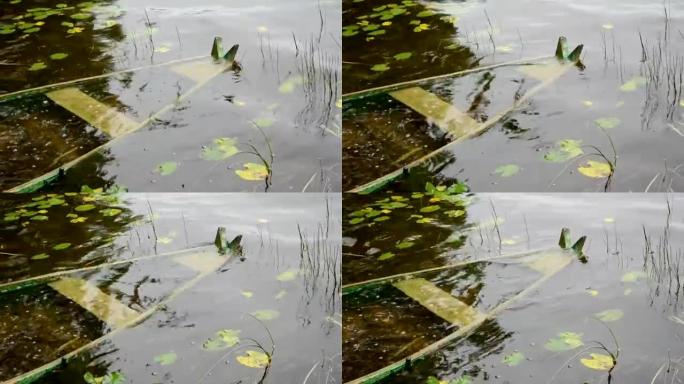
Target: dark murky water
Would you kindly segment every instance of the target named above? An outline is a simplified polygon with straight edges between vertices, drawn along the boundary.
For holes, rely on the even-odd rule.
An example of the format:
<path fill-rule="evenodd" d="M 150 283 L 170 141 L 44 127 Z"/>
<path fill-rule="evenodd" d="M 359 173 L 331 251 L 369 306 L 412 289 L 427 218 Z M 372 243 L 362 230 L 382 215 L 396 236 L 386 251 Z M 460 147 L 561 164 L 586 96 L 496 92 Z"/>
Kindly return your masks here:
<path fill-rule="evenodd" d="M 139 129 L 113 141 L 85 121 L 62 108 L 42 93 L 0 102 L 3 143 L 0 147 L 0 189 L 13 188 L 82 156 L 108 141 L 108 145 L 69 170 L 51 189 L 58 190 L 79 190 L 84 183 L 93 187 L 120 185 L 132 191 L 338 191 L 341 170 L 339 149 L 341 124 L 338 102 L 341 89 L 339 4 L 333 1 L 287 2 L 233 2 L 227 5 L 215 2 L 133 2 L 121 1 L 69 2 L 27 0 L 3 2 L 0 20 L 0 93 L 6 94 L 25 89 L 147 66 L 153 67 L 71 85 L 93 99 L 119 111 L 132 123 L 146 123 Z M 207 75 L 207 60 L 214 36 L 223 36 L 225 49 L 239 43 L 238 59 L 242 69 Z M 261 175 L 244 178 L 237 174 L 249 163 L 272 169 L 268 184 Z M 155 66 L 168 61 L 194 59 L 166 66 Z"/>
<path fill-rule="evenodd" d="M 5 219 L 0 237 L 3 283 L 37 275 L 181 250 L 207 243 L 212 250 L 216 227 L 225 225 L 229 238 L 241 233 L 244 259 L 237 256 L 221 267 L 211 269 L 208 274 L 141 323 L 121 332 L 42 379 L 46 383 L 82 383 L 87 372 L 99 377 L 119 371 L 130 382 L 186 383 L 255 382 L 265 376 L 265 382 L 288 382 L 331 383 L 340 381 L 341 303 L 339 198 L 331 195 L 271 195 L 137 194 L 106 195 L 91 193 L 48 196 L 38 195 L 4 196 L 2 206 Z M 8 379 L 56 358 L 116 328 L 44 285 L 3 294 L 0 318 L 2 337 L 0 379 Z M 205 267 L 200 258 L 184 265 L 167 256 L 72 274 L 67 277 L 84 279 L 128 308 L 140 312 L 151 309 L 197 275 L 193 269 Z M 258 343 L 273 356 L 269 369 L 245 367 L 236 360 L 250 351 L 259 351 Z M 206 346 L 222 330 L 237 332 L 241 343 L 229 348 L 219 342 L 215 349 Z"/>
<path fill-rule="evenodd" d="M 557 38 L 566 35 L 570 49 L 583 43 L 582 68 L 572 67 L 502 118 L 496 117 L 543 81 L 518 67 L 500 68 L 417 84 L 480 123 L 490 120 L 491 127 L 482 135 L 451 146 L 403 178 L 410 185 L 422 185 L 428 180 L 456 180 L 465 182 L 475 191 L 676 191 L 682 188 L 680 145 L 684 130 L 681 94 L 684 40 L 676 26 L 684 19 L 684 9 L 680 3 L 635 0 L 624 3 L 580 1 L 567 2 L 551 1 L 450 1 L 385 3 L 344 0 L 344 90 L 349 92 L 491 64 L 554 54 Z M 343 108 L 344 130 L 343 157 L 345 190 L 367 183 L 431 152 L 450 141 L 431 121 L 383 92 L 361 99 L 345 100 Z M 573 148 L 562 153 L 569 139 Z M 609 179 L 611 162 L 615 170 Z M 395 190 L 404 188 L 400 182 Z"/>
<path fill-rule="evenodd" d="M 348 223 L 360 215 L 354 213 L 391 194 L 370 196 L 347 195 L 344 202 L 343 273 L 345 284 L 469 260 L 483 259 L 541 249 L 556 249 L 561 228 L 570 227 L 574 240 L 586 235 L 585 253 L 589 262 L 583 263 L 573 256 L 571 263 L 472 332 L 421 360 L 413 363 L 412 368 L 387 380 L 393 383 L 431 383 L 430 376 L 448 382 L 496 383 L 607 382 L 608 371 L 589 369 L 580 359 L 591 359 L 590 353 L 609 355 L 596 344 L 601 342 L 614 354 L 619 351 L 617 362 L 610 374 L 613 382 L 627 383 L 648 382 L 665 383 L 684 379 L 680 364 L 682 350 L 681 257 L 684 245 L 679 239 L 684 225 L 684 202 L 680 197 L 657 194 L 642 196 L 622 194 L 599 195 L 563 194 L 477 194 L 463 198 L 461 202 L 428 202 L 423 198 L 405 196 L 407 206 L 388 209 L 388 220 L 374 221 L 365 214 L 363 222 Z M 390 283 L 344 293 L 343 376 L 347 382 L 403 358 L 458 329 L 409 298 Z M 457 268 L 427 273 L 420 276 L 481 312 L 486 313 L 494 306 L 509 299 L 539 279 L 539 274 L 510 258 L 470 264 Z M 555 348 L 550 341 L 560 339 L 559 333 L 566 333 L 566 351 Z M 450 210 L 465 210 L 456 221 L 444 213 Z M 435 205 L 441 208 L 427 213 L 425 207 Z M 400 247 L 408 239 L 415 239 L 410 247 Z"/>

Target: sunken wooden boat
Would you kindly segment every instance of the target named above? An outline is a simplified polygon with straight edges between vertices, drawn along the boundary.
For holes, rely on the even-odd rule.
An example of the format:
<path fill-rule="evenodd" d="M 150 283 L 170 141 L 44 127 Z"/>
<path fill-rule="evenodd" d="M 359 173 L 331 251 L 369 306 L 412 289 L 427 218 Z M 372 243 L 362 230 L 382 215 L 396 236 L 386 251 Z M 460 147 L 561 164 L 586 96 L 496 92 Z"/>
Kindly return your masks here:
<path fill-rule="evenodd" d="M 176 298 L 193 287 L 205 278 L 218 272 L 242 252 L 240 235 L 230 242 L 225 239 L 225 228 L 219 228 L 214 243 L 209 243 L 177 251 L 134 258 L 81 268 L 60 271 L 7 283 L 0 285 L 0 300 L 12 295 L 30 295 L 37 289 L 50 292 L 57 300 L 69 303 L 92 318 L 97 318 L 103 325 L 100 335 L 89 340 L 76 340 L 80 343 L 67 342 L 58 348 L 59 356 L 2 382 L 6 384 L 29 384 L 35 382 L 71 361 L 86 354 L 114 337 L 118 334 L 134 327 L 166 307 Z M 150 305 L 125 303 L 121 297 L 112 291 L 110 285 L 97 284 L 97 274 L 104 274 L 145 262 L 158 262 L 174 271 L 174 279 L 169 279 L 170 290 L 154 299 Z M 78 319 L 68 319 L 68 321 L 78 321 Z M 24 327 L 25 323 L 17 326 Z"/>

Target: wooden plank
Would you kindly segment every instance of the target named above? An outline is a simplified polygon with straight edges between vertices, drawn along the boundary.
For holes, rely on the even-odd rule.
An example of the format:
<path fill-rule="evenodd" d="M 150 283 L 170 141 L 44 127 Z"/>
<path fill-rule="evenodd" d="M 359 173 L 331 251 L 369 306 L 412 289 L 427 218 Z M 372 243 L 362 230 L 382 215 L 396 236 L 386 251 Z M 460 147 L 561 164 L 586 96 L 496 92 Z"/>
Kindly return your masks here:
<path fill-rule="evenodd" d="M 415 278 L 394 283 L 394 286 L 429 310 L 436 315 L 447 321 L 460 327 L 464 327 L 475 322 L 479 322 L 485 315 L 446 292 L 427 280 L 422 278 Z"/>
<path fill-rule="evenodd" d="M 206 252 L 200 252 L 179 256 L 173 258 L 174 261 L 191 269 L 199 273 L 204 273 L 218 269 L 229 259 L 225 256 L 220 256 L 215 252 L 204 251 Z"/>
<path fill-rule="evenodd" d="M 138 312 L 128 307 L 119 301 L 114 297 L 105 293 L 91 283 L 79 278 L 64 278 L 48 284 L 49 286 L 90 312 L 97 317 L 115 328 L 118 328 L 127 324 L 140 315 Z"/>
<path fill-rule="evenodd" d="M 542 82 L 553 82 L 565 73 L 572 65 L 559 62 L 555 60 L 546 63 L 522 66 L 517 69 L 524 74 Z"/>
<path fill-rule="evenodd" d="M 452 105 L 444 101 L 436 95 L 427 91 L 420 87 L 412 87 L 388 93 L 394 98 L 427 118 L 430 123 L 433 123 L 445 132 L 457 138 L 463 136 L 476 130 L 480 123 L 469 116 Z"/>
<path fill-rule="evenodd" d="M 52 91 L 45 94 L 56 103 L 84 120 L 94 127 L 111 137 L 116 137 L 132 131 L 138 128 L 139 123 L 129 118 L 115 108 L 106 105 L 96 100 L 75 87 L 71 87 Z"/>
<path fill-rule="evenodd" d="M 226 63 L 217 64 L 212 61 L 197 61 L 176 65 L 169 68 L 176 73 L 186 77 L 198 83 L 207 81 L 230 68 Z M 232 62 L 230 62 L 231 66 Z"/>
<path fill-rule="evenodd" d="M 552 275 L 563 269 L 572 261 L 572 257 L 570 251 L 557 250 L 552 251 L 548 251 L 530 258 L 529 260 L 525 260 L 524 263 L 526 266 L 543 275 Z"/>

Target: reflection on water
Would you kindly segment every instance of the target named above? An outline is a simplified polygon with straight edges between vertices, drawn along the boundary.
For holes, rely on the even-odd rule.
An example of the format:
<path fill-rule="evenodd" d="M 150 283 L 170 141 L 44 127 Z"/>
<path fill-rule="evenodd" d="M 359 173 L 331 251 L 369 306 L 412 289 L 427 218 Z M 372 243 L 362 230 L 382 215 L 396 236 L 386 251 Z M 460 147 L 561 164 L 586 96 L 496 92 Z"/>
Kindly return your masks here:
<path fill-rule="evenodd" d="M 341 126 L 339 106 L 340 83 L 340 49 L 339 30 L 339 5 L 332 2 L 287 2 L 235 3 L 229 7 L 210 1 L 195 3 L 84 2 L 71 5 L 52 1 L 29 0 L 4 4 L 0 28 L 3 57 L 0 88 L 0 112 L 7 132 L 0 171 L 0 187 L 4 190 L 20 186 L 22 191 L 31 189 L 23 184 L 60 167 L 70 168 L 51 183 L 52 191 L 79 190 L 84 183 L 94 187 L 123 186 L 134 191 L 339 191 L 340 168 L 339 145 Z M 214 36 L 223 36 L 228 47 L 239 43 L 238 64 L 221 71 L 221 65 L 210 65 L 207 59 Z M 20 90 L 86 78 L 81 82 L 64 84 L 59 90 L 69 87 L 70 100 L 59 99 L 49 88 L 23 95 Z M 119 136 L 108 128 L 112 126 L 133 128 Z"/>
<path fill-rule="evenodd" d="M 27 257 L 28 269 L 20 265 L 3 265 L 12 281 L 24 277 L 79 268 L 79 272 L 70 273 L 47 284 L 2 294 L 2 331 L 8 341 L 0 351 L 3 356 L 0 372 L 4 380 L 50 361 L 86 344 L 88 349 L 38 382 L 53 383 L 82 382 L 87 374 L 97 378 L 121 374 L 129 381 L 221 382 L 227 380 L 249 382 L 265 378 L 263 382 L 299 382 L 309 377 L 308 382 L 332 383 L 340 381 L 340 236 L 339 199 L 318 193 L 307 196 L 167 194 L 144 195 L 132 194 L 110 195 L 94 195 L 97 191 L 86 194 L 6 197 L 2 202 L 5 221 L 2 240 L 3 259 L 43 252 L 49 256 Z M 229 238 L 242 234 L 242 255 L 226 259 L 215 254 L 214 239 L 217 226 L 225 226 Z M 120 321 L 122 311 L 146 317 L 130 328 Z M 33 220 L 22 217 L 23 210 L 44 209 L 46 219 Z M 249 362 L 262 351 L 270 355 L 270 363 Z M 108 339 L 94 345 L 87 344 L 103 335 Z M 93 239 L 98 236 L 108 239 L 103 245 Z M 39 208 L 53 198 L 54 206 Z"/>
<path fill-rule="evenodd" d="M 345 217 L 343 270 L 346 282 L 344 320 L 344 380 L 354 379 L 403 358 L 458 330 L 458 326 L 445 321 L 432 304 L 414 299 L 410 291 L 399 292 L 396 280 L 365 287 L 348 284 L 364 280 L 478 259 L 490 260 L 404 277 L 414 279 L 419 276 L 463 303 L 485 313 L 494 305 L 515 296 L 538 279 L 524 264 L 512 263 L 510 258 L 491 260 L 499 255 L 514 255 L 537 249 L 556 249 L 561 227 L 572 228 L 573 240 L 586 235 L 587 264 L 574 261 L 499 312 L 489 321 L 429 353 L 425 359 L 417 360 L 386 381 L 400 383 L 413 382 L 430 383 L 434 380 L 479 382 L 605 382 L 611 362 L 598 369 L 594 363 L 614 354 L 617 363 L 609 373 L 614 382 L 665 382 L 684 378 L 678 368 L 683 354 L 680 341 L 683 335 L 680 278 L 682 245 L 675 235 L 683 228 L 682 201 L 678 197 L 655 194 L 646 197 L 620 194 L 605 196 L 538 194 L 476 194 L 462 199 L 463 220 L 453 222 L 442 216 L 432 216 L 431 223 L 416 223 L 398 210 L 391 210 L 390 219 L 362 227 L 348 222 L 355 219 L 353 212 L 367 206 L 372 198 L 353 195 L 345 197 Z M 418 243 L 408 252 L 396 252 L 396 244 L 409 237 L 431 237 L 432 245 Z M 454 249 L 444 247 L 444 238 L 462 238 Z M 423 207 L 415 199 L 409 210 L 418 215 Z M 389 251 L 397 254 L 389 258 L 377 257 Z M 666 372 L 661 366 L 674 368 Z"/>

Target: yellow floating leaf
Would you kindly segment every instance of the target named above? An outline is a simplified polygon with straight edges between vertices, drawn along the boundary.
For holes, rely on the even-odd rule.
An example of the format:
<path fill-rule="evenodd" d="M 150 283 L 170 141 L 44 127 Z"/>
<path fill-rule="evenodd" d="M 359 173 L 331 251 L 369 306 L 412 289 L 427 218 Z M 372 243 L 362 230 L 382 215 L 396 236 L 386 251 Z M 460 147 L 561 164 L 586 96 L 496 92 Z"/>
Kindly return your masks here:
<path fill-rule="evenodd" d="M 609 164 L 592 160 L 588 160 L 584 165 L 579 167 L 578 170 L 580 173 L 588 177 L 595 178 L 604 178 L 610 176 L 611 172 L 611 167 Z"/>
<path fill-rule="evenodd" d="M 593 102 L 589 100 L 584 100 L 583 99 L 582 104 L 588 107 L 591 107 L 593 104 Z"/>
<path fill-rule="evenodd" d="M 237 361 L 241 364 L 248 367 L 255 368 L 264 368 L 269 364 L 270 360 L 268 355 L 262 352 L 250 350 L 246 350 L 246 355 L 237 356 Z"/>
<path fill-rule="evenodd" d="M 245 180 L 256 181 L 263 180 L 267 177 L 269 173 L 267 168 L 263 164 L 249 163 L 244 163 L 244 169 L 236 170 L 235 173 L 240 177 Z"/>
<path fill-rule="evenodd" d="M 590 353 L 591 358 L 584 358 L 580 359 L 581 363 L 587 367 L 591 369 L 600 370 L 610 370 L 614 365 L 613 358 L 607 355 L 594 353 Z"/>
<path fill-rule="evenodd" d="M 253 296 L 253 292 L 249 291 L 241 291 L 241 295 L 242 295 L 247 298 L 251 298 Z"/>
<path fill-rule="evenodd" d="M 603 221 L 606 223 L 614 223 L 614 218 L 609 217 L 605 217 Z"/>
<path fill-rule="evenodd" d="M 599 295 L 599 292 L 597 290 L 589 289 L 588 288 L 587 292 L 589 295 L 594 296 L 594 297 Z"/>
<path fill-rule="evenodd" d="M 295 279 L 299 273 L 298 270 L 292 269 L 286 271 L 281 273 L 277 276 L 277 280 L 285 282 L 286 281 L 291 281 Z"/>

